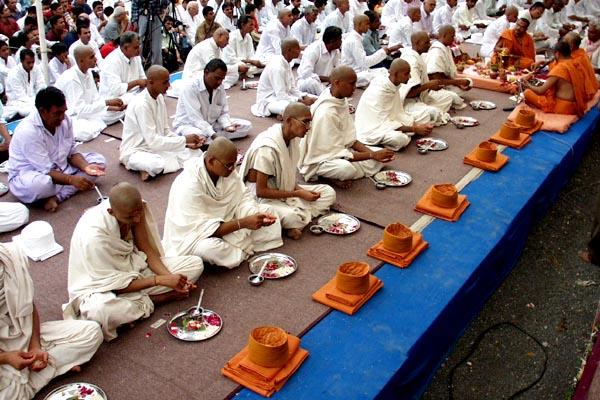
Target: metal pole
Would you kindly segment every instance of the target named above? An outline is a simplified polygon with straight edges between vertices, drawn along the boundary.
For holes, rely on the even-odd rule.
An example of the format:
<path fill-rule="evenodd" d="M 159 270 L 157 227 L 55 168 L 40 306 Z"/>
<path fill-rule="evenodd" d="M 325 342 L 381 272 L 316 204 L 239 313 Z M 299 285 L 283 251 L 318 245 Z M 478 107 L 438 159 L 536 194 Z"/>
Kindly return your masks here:
<path fill-rule="evenodd" d="M 47 46 L 45 38 L 46 34 L 43 13 L 41 0 L 35 0 L 36 14 L 39 36 L 41 59 L 41 63 L 44 80 L 46 85 L 49 83 L 48 66 Z"/>

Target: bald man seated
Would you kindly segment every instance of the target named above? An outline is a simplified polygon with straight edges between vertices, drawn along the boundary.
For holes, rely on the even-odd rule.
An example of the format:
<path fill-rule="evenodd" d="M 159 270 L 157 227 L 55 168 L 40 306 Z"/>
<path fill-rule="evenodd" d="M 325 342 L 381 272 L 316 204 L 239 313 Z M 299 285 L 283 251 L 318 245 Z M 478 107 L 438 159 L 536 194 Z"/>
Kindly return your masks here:
<path fill-rule="evenodd" d="M 282 9 L 278 11 L 277 19 L 273 18 L 268 24 L 261 34 L 260 39 L 255 54 L 255 58 L 265 65 L 270 63 L 274 56 L 281 55 L 282 53 L 282 41 L 290 36 L 290 27 L 293 21 L 294 23 L 294 18 L 290 9 Z"/>
<path fill-rule="evenodd" d="M 335 201 L 336 197 L 335 191 L 329 185 L 301 185 L 296 183 L 296 168 L 299 157 L 299 142 L 310 130 L 312 117 L 309 107 L 301 103 L 296 102 L 288 105 L 284 111 L 282 124 L 275 124 L 256 137 L 245 154 L 244 162 L 241 167 L 241 174 L 251 192 L 255 195 L 260 204 L 267 204 L 275 210 L 288 237 L 298 240 L 302 234 L 302 229 L 310 223 L 312 219 L 325 213 Z"/>
<path fill-rule="evenodd" d="M 418 120 L 404 110 L 404 104 L 406 93 L 406 84 L 410 76 L 410 65 L 402 59 L 396 59 L 391 64 L 388 75 L 375 78 L 362 95 L 356 109 L 355 122 L 357 138 L 360 142 L 369 145 L 379 145 L 392 150 L 397 151 L 409 144 L 413 135 L 427 135 L 431 133 L 433 125 L 429 124 L 429 116 L 423 112 Z"/>
<path fill-rule="evenodd" d="M 120 147 L 120 162 L 128 169 L 140 172 L 141 177 L 144 181 L 161 173 L 172 173 L 182 168 L 183 162 L 199 152 L 192 151 L 200 148 L 204 141 L 196 134 L 192 133 L 184 136 L 178 136 L 170 130 L 166 105 L 163 96 L 169 87 L 169 71 L 162 66 L 152 65 L 148 71 L 147 87 L 137 96 L 132 100 L 127 109 L 123 126 L 122 139 Z"/>
<path fill-rule="evenodd" d="M 286 38 L 281 43 L 281 55 L 273 55 L 260 77 L 256 97 L 256 103 L 250 108 L 253 115 L 261 117 L 266 117 L 272 115 L 281 115 L 290 102 L 300 102 L 309 106 L 315 102 L 316 98 L 306 93 L 300 91 L 297 86 L 297 82 L 290 63 L 300 55 L 300 46 L 298 41 L 293 38 Z"/>
<path fill-rule="evenodd" d="M 68 284 L 69 302 L 63 306 L 64 319 L 78 319 L 98 321 L 106 341 L 116 339 L 118 326 L 151 316 L 156 304 L 187 298 L 203 271 L 203 263 L 199 257 L 174 255 L 165 258 L 157 227 L 152 212 L 135 187 L 122 181 L 111 189 L 108 200 L 86 211 L 76 225 L 71 241 L 68 271 Z"/>
<path fill-rule="evenodd" d="M 588 101 L 593 99 L 600 87 L 596 75 L 595 71 L 590 59 L 585 51 L 580 47 L 582 40 L 580 36 L 577 32 L 569 32 L 564 36 L 563 41 L 570 45 L 571 51 L 571 57 L 574 63 L 576 63 L 580 66 L 585 78 L 585 85 L 586 97 Z"/>
<path fill-rule="evenodd" d="M 73 133 L 75 140 L 85 142 L 97 137 L 107 126 L 115 123 L 123 118 L 126 106 L 120 98 L 103 99 L 100 95 L 92 74 L 92 69 L 96 67 L 97 60 L 93 48 L 82 44 L 73 51 L 76 65 L 68 69 L 57 79 L 55 86 L 64 93 L 67 103 L 67 114 L 71 117 L 73 124 Z"/>
<path fill-rule="evenodd" d="M 274 211 L 267 205 L 257 203 L 253 196 L 247 189 L 235 168 L 237 159 L 237 148 L 228 138 L 217 137 L 202 156 L 190 159 L 185 163 L 183 172 L 175 179 L 170 190 L 165 219 L 163 243 L 168 255 L 187 254 L 200 256 L 204 262 L 231 269 L 237 267 L 242 262 L 256 252 L 269 250 L 282 245 L 281 224 Z"/>
<path fill-rule="evenodd" d="M 300 148 L 299 171 L 307 182 L 313 181 L 321 177 L 342 188 L 349 188 L 352 180 L 374 175 L 383 167 L 383 163 L 394 160 L 394 152 L 388 149 L 380 149 L 376 147 L 369 147 L 357 140 L 355 127 L 353 119 L 349 112 L 347 98 L 352 96 L 356 87 L 357 76 L 353 69 L 347 66 L 340 66 L 333 70 L 330 77 L 331 87 L 323 91 L 311 109 L 313 116 L 313 127 L 300 142 Z"/>

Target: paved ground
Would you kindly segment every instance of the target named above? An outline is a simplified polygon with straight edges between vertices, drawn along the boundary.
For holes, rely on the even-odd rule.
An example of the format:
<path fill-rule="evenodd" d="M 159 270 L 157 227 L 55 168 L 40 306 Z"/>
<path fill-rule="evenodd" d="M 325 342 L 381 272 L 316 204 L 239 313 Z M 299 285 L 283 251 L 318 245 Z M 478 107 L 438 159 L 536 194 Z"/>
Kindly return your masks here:
<path fill-rule="evenodd" d="M 573 381 L 580 367 L 600 297 L 600 268 L 583 262 L 577 257 L 577 252 L 584 247 L 589 235 L 593 213 L 600 191 L 600 139 L 597 135 L 576 173 L 547 214 L 533 229 L 519 263 L 497 292 L 491 297 L 483 310 L 456 345 L 446 362 L 441 366 L 423 398 L 428 400 L 449 399 L 448 376 L 453 367 L 468 354 L 474 341 L 482 331 L 499 322 L 512 321 L 545 345 L 548 357 L 547 368 L 541 382 L 517 398 L 536 400 L 569 399 L 573 391 Z M 504 399 L 536 380 L 543 369 L 543 351 L 540 346 L 521 332 L 511 327 L 503 326 L 488 333 L 470 358 L 454 370 L 454 400 L 482 399 Z"/>

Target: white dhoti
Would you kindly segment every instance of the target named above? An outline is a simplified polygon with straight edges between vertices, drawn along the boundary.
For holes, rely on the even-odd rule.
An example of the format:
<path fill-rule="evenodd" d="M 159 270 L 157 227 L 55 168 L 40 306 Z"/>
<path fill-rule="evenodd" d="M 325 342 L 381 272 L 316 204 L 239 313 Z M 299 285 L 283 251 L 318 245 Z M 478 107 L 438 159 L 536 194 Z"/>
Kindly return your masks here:
<path fill-rule="evenodd" d="M 311 94 L 317 96 L 319 96 L 324 89 L 325 91 L 326 85 L 322 82 L 316 76 L 312 76 L 305 79 L 298 79 L 298 89 L 303 92 Z"/>
<path fill-rule="evenodd" d="M 408 98 L 404 105 L 405 111 L 415 118 L 415 121 L 427 121 L 419 123 L 431 123 L 437 126 L 444 125 L 449 122 L 450 118 L 449 114 L 436 106 L 430 105 L 423 102 L 418 98 Z M 416 118 L 418 115 L 419 119 Z"/>
<path fill-rule="evenodd" d="M 215 133 L 211 136 L 207 136 L 207 130 L 197 126 L 184 124 L 176 127 L 175 132 L 178 135 L 196 134 L 207 138 L 205 143 L 210 144 L 215 137 L 225 137 L 231 140 L 247 137 L 252 128 L 252 123 L 247 120 L 239 118 L 231 118 L 230 120 L 232 124 L 238 125 L 237 129 L 233 132 L 228 132 L 217 122 L 212 127 Z"/>
<path fill-rule="evenodd" d="M 357 73 L 357 80 L 356 87 L 363 88 L 368 86 L 370 82 L 378 76 L 387 75 L 387 68 L 371 68 L 373 69 L 368 69 Z"/>
<path fill-rule="evenodd" d="M 166 174 L 175 172 L 182 168 L 184 162 L 190 158 L 202 154 L 201 150 L 192 150 L 186 148 L 180 151 L 166 152 L 158 152 L 154 153 L 143 151 L 136 151 L 132 153 L 124 164 L 127 169 L 135 171 L 142 171 L 146 172 L 153 177 L 159 174 Z"/>
<path fill-rule="evenodd" d="M 372 176 L 382 169 L 383 165 L 382 163 L 375 160 L 367 160 L 355 162 L 351 162 L 345 159 L 333 159 L 320 163 L 316 169 L 316 175 L 321 177 L 343 181 L 349 180 L 353 180 Z"/>
<path fill-rule="evenodd" d="M 27 207 L 21 203 L 11 202 L 0 202 L 0 232 L 8 232 L 16 229 L 28 222 L 29 216 L 29 212 Z"/>

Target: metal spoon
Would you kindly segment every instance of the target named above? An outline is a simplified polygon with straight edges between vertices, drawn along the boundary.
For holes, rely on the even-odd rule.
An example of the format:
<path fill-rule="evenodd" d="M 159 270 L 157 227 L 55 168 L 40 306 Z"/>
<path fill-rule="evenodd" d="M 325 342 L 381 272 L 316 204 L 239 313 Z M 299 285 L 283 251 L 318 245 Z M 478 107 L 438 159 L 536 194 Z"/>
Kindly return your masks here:
<path fill-rule="evenodd" d="M 202 289 L 200 293 L 199 299 L 197 305 L 194 309 L 189 315 L 193 318 L 197 318 L 203 315 L 204 311 L 204 309 L 200 307 L 204 292 L 204 289 Z"/>
<path fill-rule="evenodd" d="M 418 147 L 417 149 L 418 153 L 423 155 L 428 153 L 428 151 L 432 149 L 434 147 L 435 143 L 430 143 L 427 145 L 422 147 Z"/>
<path fill-rule="evenodd" d="M 256 286 L 260 286 L 264 281 L 264 277 L 262 276 L 263 272 L 269 261 L 270 260 L 266 260 L 257 274 L 253 274 L 248 277 L 248 281 L 251 285 Z"/>
<path fill-rule="evenodd" d="M 98 187 L 95 185 L 94 184 L 94 189 L 95 189 L 98 195 L 97 202 L 99 204 L 103 201 L 109 198 L 105 196 L 100 192 L 100 191 Z"/>
<path fill-rule="evenodd" d="M 465 127 L 465 125 L 464 124 L 455 122 L 453 119 L 450 119 L 450 121 L 454 124 L 457 129 L 464 129 Z"/>
<path fill-rule="evenodd" d="M 369 180 L 370 179 L 374 182 L 376 189 L 380 190 L 384 190 L 387 186 L 385 183 L 377 181 L 373 177 L 369 176 Z"/>

